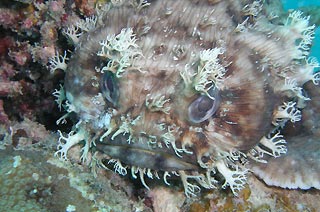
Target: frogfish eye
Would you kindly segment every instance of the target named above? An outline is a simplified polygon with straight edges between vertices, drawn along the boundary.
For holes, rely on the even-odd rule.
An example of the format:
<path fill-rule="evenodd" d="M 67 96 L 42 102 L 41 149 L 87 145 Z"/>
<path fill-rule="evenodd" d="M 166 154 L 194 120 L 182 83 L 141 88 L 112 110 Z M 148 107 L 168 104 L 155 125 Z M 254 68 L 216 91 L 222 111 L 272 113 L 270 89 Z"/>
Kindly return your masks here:
<path fill-rule="evenodd" d="M 113 107 L 116 107 L 118 103 L 119 95 L 119 86 L 118 81 L 115 75 L 115 74 L 110 71 L 106 71 L 103 75 L 101 82 L 101 89 L 102 93 L 109 103 L 111 103 Z"/>
<path fill-rule="evenodd" d="M 209 97 L 206 95 L 201 95 L 190 104 L 188 108 L 188 116 L 190 121 L 194 123 L 200 123 L 210 118 L 217 110 L 219 106 L 221 101 L 218 89 L 214 88 L 211 88 L 207 93 L 211 96 Z"/>

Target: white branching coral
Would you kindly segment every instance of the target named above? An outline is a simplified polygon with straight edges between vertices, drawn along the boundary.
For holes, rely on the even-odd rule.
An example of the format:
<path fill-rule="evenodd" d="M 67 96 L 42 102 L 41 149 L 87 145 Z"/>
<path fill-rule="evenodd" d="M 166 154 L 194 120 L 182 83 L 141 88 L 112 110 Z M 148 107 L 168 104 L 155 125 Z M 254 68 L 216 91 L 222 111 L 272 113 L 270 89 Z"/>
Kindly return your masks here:
<path fill-rule="evenodd" d="M 109 129 L 111 124 L 112 113 L 108 111 L 99 116 L 96 122 L 95 123 L 96 127 L 102 129 Z"/>
<path fill-rule="evenodd" d="M 248 23 L 249 17 L 247 17 L 243 22 L 238 24 L 234 31 L 236 32 L 240 32 L 240 33 L 248 31 Z"/>
<path fill-rule="evenodd" d="M 139 174 L 139 177 L 142 184 L 146 189 L 150 190 L 150 189 L 147 185 L 144 179 L 144 176 L 146 173 L 147 177 L 148 177 L 152 179 L 153 177 L 153 173 L 152 175 L 151 169 L 136 167 L 137 166 L 132 166 L 131 169 L 131 174 L 134 179 L 137 179 L 137 175 L 135 174 Z M 158 172 L 155 172 L 155 176 L 159 179 L 159 177 L 157 173 Z"/>
<path fill-rule="evenodd" d="M 287 153 L 286 141 L 285 140 L 282 135 L 278 131 L 275 135 L 266 137 L 264 136 L 260 141 L 258 145 L 257 145 L 251 150 L 250 151 L 248 156 L 256 161 L 263 163 L 264 163 L 268 162 L 264 159 L 264 155 L 268 155 L 274 157 L 279 157 L 282 155 Z"/>
<path fill-rule="evenodd" d="M 314 37 L 314 33 L 315 25 L 309 26 L 309 21 L 310 17 L 304 17 L 302 12 L 300 11 L 295 11 L 291 13 L 290 13 L 285 24 L 288 27 L 288 31 L 283 31 L 283 33 L 287 34 L 290 38 L 290 36 L 296 40 L 300 39 L 301 40 L 297 46 L 296 47 L 296 52 L 294 56 L 295 59 L 305 59 L 309 54 L 310 47 L 312 43 L 312 41 Z"/>
<path fill-rule="evenodd" d="M 138 116 L 134 119 L 131 118 L 129 114 L 126 115 L 128 116 L 121 116 L 120 121 L 121 119 L 121 124 L 117 130 L 112 136 L 111 138 L 112 140 L 117 136 L 122 133 L 123 135 L 128 134 L 129 134 L 128 141 L 128 143 L 130 143 L 132 139 L 133 130 L 132 127 L 137 124 L 141 117 L 139 116 Z"/>
<path fill-rule="evenodd" d="M 208 90 L 213 86 L 219 87 L 219 85 L 223 82 L 223 78 L 226 72 L 225 68 L 219 63 L 219 58 L 217 57 L 225 52 L 222 48 L 215 48 L 213 49 L 208 49 L 200 52 L 200 63 L 198 67 L 197 73 L 194 80 L 194 87 L 197 91 L 205 93 L 210 97 L 212 97 L 208 94 Z"/>
<path fill-rule="evenodd" d="M 280 135 L 280 131 L 270 138 L 264 137 L 260 140 L 260 144 L 269 149 L 269 151 L 264 150 L 260 148 L 259 149 L 260 156 L 264 157 L 263 156 L 263 154 L 267 154 L 274 157 L 280 157 L 281 154 L 285 154 L 287 151 L 286 145 L 286 141 L 284 140 L 282 135 Z"/>
<path fill-rule="evenodd" d="M 148 94 L 146 97 L 145 104 L 148 109 L 153 112 L 160 111 L 165 112 L 163 113 L 169 114 L 169 112 L 171 108 L 170 106 L 166 106 L 164 105 L 170 101 L 170 99 L 166 99 L 164 95 L 160 96 L 151 97 L 151 94 Z"/>
<path fill-rule="evenodd" d="M 280 123 L 287 122 L 285 121 L 289 120 L 292 122 L 296 122 L 301 120 L 301 111 L 296 108 L 296 102 L 295 102 L 289 101 L 291 102 L 284 102 L 283 105 L 279 106 L 277 110 L 275 111 L 273 115 L 273 119 L 272 123 L 276 126 L 280 125 Z"/>
<path fill-rule="evenodd" d="M 87 32 L 95 28 L 97 21 L 97 17 L 95 16 L 90 16 L 92 17 L 87 17 L 83 20 L 84 19 L 80 19 L 76 24 L 76 26 L 82 30 L 82 31 Z"/>
<path fill-rule="evenodd" d="M 74 112 L 78 112 L 78 111 L 75 106 L 75 105 L 71 103 L 67 100 L 68 101 L 66 101 L 64 106 L 65 106 L 67 112 L 70 113 Z"/>
<path fill-rule="evenodd" d="M 75 24 L 63 29 L 62 32 L 69 40 L 71 40 L 74 45 L 78 44 L 81 36 L 83 35 L 81 34 L 88 32 L 93 29 L 95 28 L 97 21 L 97 17 L 95 16 L 91 16 L 93 17 L 86 17 L 85 19 L 81 19 L 75 23 Z"/>
<path fill-rule="evenodd" d="M 84 33 L 82 32 L 81 32 L 77 26 L 72 25 L 68 27 L 63 29 L 62 32 L 71 42 L 75 45 L 79 43 L 79 40 L 81 36 Z"/>
<path fill-rule="evenodd" d="M 212 98 L 208 92 L 213 86 L 219 88 L 223 80 L 226 71 L 225 67 L 220 64 L 218 56 L 224 53 L 224 48 L 215 48 L 213 49 L 209 49 L 201 51 L 199 57 L 199 64 L 196 71 L 190 70 L 190 66 L 187 65 L 184 70 L 181 71 L 180 74 L 184 81 L 187 87 L 193 87 L 196 91 L 204 93 L 209 97 Z"/>
<path fill-rule="evenodd" d="M 87 135 L 85 130 L 84 129 L 80 129 L 76 132 L 77 131 L 72 131 L 65 137 L 61 131 L 59 129 L 58 131 L 60 135 L 58 142 L 59 142 L 57 147 L 58 151 L 53 154 L 58 157 L 62 160 L 67 160 L 67 154 L 70 148 L 82 141 L 86 141 L 88 139 L 88 135 Z M 86 154 L 87 154 L 87 152 L 83 153 Z"/>
<path fill-rule="evenodd" d="M 200 188 L 198 185 L 193 184 L 187 180 L 193 179 L 196 180 L 200 180 L 198 179 L 203 177 L 202 176 L 198 176 L 188 175 L 183 171 L 179 171 L 179 174 L 183 184 L 184 188 L 185 195 L 189 198 L 196 196 L 197 193 L 199 193 L 201 189 Z"/>
<path fill-rule="evenodd" d="M 180 133 L 179 130 L 180 129 L 176 126 L 168 126 L 167 128 L 167 132 L 162 135 L 161 136 L 162 141 L 164 142 L 167 148 L 169 148 L 171 146 L 175 152 L 175 153 L 178 157 L 182 157 L 181 153 L 186 153 L 191 154 L 193 153 L 184 148 L 178 148 L 176 145 L 176 135 Z"/>
<path fill-rule="evenodd" d="M 320 66 L 320 65 L 316 58 L 315 57 L 311 57 L 307 59 L 305 59 L 305 65 L 299 67 L 293 75 L 297 80 L 300 85 L 302 85 L 307 82 L 311 80 L 315 85 L 319 85 L 320 79 L 320 74 L 319 70 L 315 70 L 318 69 Z"/>
<path fill-rule="evenodd" d="M 64 53 L 64 55 L 60 55 L 57 51 L 55 55 L 55 56 L 49 59 L 49 68 L 51 73 L 53 73 L 58 69 L 60 69 L 66 71 L 67 67 L 67 63 L 66 62 L 68 59 L 66 54 L 66 50 Z"/>
<path fill-rule="evenodd" d="M 66 114 L 59 118 L 56 122 L 56 123 L 58 126 L 61 122 L 62 124 L 66 123 L 66 119 L 70 114 L 74 112 L 78 112 L 77 108 L 74 106 L 76 105 L 74 105 L 67 100 L 66 100 L 64 104 L 62 104 L 62 106 L 67 112 Z"/>
<path fill-rule="evenodd" d="M 224 184 L 221 186 L 224 188 L 226 188 L 226 186 L 229 186 L 233 193 L 233 194 L 237 196 L 238 192 L 243 189 L 245 184 L 246 184 L 247 179 L 246 175 L 248 171 L 247 169 L 243 169 L 243 170 L 237 165 L 235 165 L 232 169 L 227 166 L 224 160 L 220 159 L 222 160 L 218 160 L 215 164 L 218 171 L 224 176 L 225 180 Z"/>
<path fill-rule="evenodd" d="M 200 190 L 200 187 L 196 185 L 191 183 L 190 180 L 195 181 L 204 188 L 209 189 L 216 188 L 218 181 L 214 177 L 217 171 L 226 179 L 222 187 L 225 188 L 229 186 L 235 196 L 241 190 L 242 190 L 247 182 L 247 178 L 246 175 L 248 171 L 244 166 L 244 162 L 238 163 L 247 156 L 245 154 L 239 151 L 233 151 L 229 152 L 221 151 L 219 157 L 215 159 L 211 158 L 208 162 L 204 163 L 202 167 L 207 170 L 205 175 L 195 172 L 190 175 L 183 171 L 178 172 L 180 176 L 184 186 L 186 196 L 189 197 L 195 196 Z"/>
<path fill-rule="evenodd" d="M 245 15 L 256 17 L 262 9 L 263 7 L 263 1 L 261 0 L 257 0 L 255 1 L 251 4 L 249 4 L 245 5 L 243 9 L 242 10 Z"/>
<path fill-rule="evenodd" d="M 284 85 L 280 87 L 280 90 L 283 91 L 291 91 L 295 97 L 296 96 L 304 100 L 309 100 L 309 98 L 308 98 L 303 95 L 303 91 L 302 87 L 299 87 L 296 79 L 295 78 L 291 78 L 287 77 L 286 76 Z"/>
<path fill-rule="evenodd" d="M 58 105 L 59 110 L 61 111 L 62 105 L 63 103 L 66 99 L 65 93 L 64 89 L 62 85 L 60 85 L 60 89 L 58 90 L 59 89 L 54 89 L 56 90 L 52 93 L 54 97 L 56 97 L 55 101 Z"/>
<path fill-rule="evenodd" d="M 143 55 L 139 47 L 136 43 L 136 39 L 131 28 L 126 28 L 121 30 L 121 32 L 117 35 L 108 35 L 106 40 L 100 42 L 101 48 L 97 55 L 106 59 L 107 65 L 100 70 L 104 72 L 106 71 L 110 71 L 116 74 L 117 77 L 121 77 L 121 76 L 128 68 L 137 70 L 141 69 L 138 67 L 134 67 L 134 62 L 137 57 Z"/>
<path fill-rule="evenodd" d="M 193 77 L 197 74 L 193 72 L 192 72 L 190 64 L 186 64 L 184 70 L 183 68 L 180 72 L 180 75 L 184 82 L 186 89 L 184 90 L 190 91 L 188 90 L 192 89 L 192 85 Z"/>
<path fill-rule="evenodd" d="M 285 78 L 284 83 L 282 86 L 278 86 L 281 91 L 291 91 L 294 95 L 303 100 L 310 100 L 308 97 L 304 96 L 302 87 L 306 82 L 311 81 L 316 85 L 318 85 L 320 81 L 320 74 L 319 70 L 316 69 L 320 67 L 320 66 L 316 58 L 312 57 L 308 58 L 304 58 L 301 62 L 301 66 L 300 66 L 295 69 L 288 72 L 284 73 L 283 74 Z"/>
<path fill-rule="evenodd" d="M 108 165 L 109 164 L 113 163 L 114 165 L 114 169 L 115 173 L 117 173 L 123 176 L 125 176 L 127 173 L 127 167 L 122 165 L 121 161 L 117 159 L 111 159 L 108 161 Z"/>
<path fill-rule="evenodd" d="M 309 26 L 309 22 L 310 16 L 306 17 L 303 16 L 303 12 L 299 11 L 292 11 L 294 12 L 290 13 L 286 21 L 285 25 L 289 26 L 294 26 L 300 33 L 303 32 L 308 32 L 313 31 L 313 30 L 315 26 Z"/>
<path fill-rule="evenodd" d="M 144 8 L 150 5 L 152 3 L 148 3 L 148 1 L 146 0 L 140 0 L 136 1 L 132 1 L 130 2 L 133 7 L 138 11 L 139 11 Z"/>

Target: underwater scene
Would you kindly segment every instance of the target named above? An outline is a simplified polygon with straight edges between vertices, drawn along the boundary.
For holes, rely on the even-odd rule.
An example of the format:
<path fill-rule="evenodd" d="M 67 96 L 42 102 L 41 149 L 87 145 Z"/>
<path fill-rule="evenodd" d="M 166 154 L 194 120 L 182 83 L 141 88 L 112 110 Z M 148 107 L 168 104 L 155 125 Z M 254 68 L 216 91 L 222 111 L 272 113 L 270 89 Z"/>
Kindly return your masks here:
<path fill-rule="evenodd" d="M 219 212 L 320 212 L 320 15 L 320 0 L 302 1 L 282 0 L 1 0 L 0 8 L 0 211 L 17 212 Z"/>

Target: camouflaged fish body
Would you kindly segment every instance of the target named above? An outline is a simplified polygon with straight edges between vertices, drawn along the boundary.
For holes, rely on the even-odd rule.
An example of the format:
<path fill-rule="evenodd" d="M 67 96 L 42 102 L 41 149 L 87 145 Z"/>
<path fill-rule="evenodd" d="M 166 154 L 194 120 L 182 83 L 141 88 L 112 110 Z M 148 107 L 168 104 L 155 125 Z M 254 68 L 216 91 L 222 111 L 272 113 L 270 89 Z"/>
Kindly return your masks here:
<path fill-rule="evenodd" d="M 81 141 L 86 141 L 82 151 L 82 161 L 86 160 L 91 147 L 95 144 L 99 154 L 108 159 L 117 173 L 124 175 L 130 172 L 135 177 L 139 176 L 143 184 L 147 187 L 143 177 L 159 178 L 159 171 L 167 184 L 170 175 L 180 175 L 187 196 L 192 196 L 203 187 L 208 189 L 215 188 L 218 183 L 217 172 L 223 176 L 223 187 L 229 186 L 235 195 L 244 187 L 248 170 L 245 164 L 251 160 L 264 163 L 266 155 L 278 157 L 286 153 L 285 139 L 281 134 L 281 129 L 287 121 L 295 122 L 301 120 L 301 113 L 296 104 L 307 99 L 303 94 L 301 86 L 307 81 L 312 80 L 318 84 L 319 76 L 312 70 L 318 65 L 316 61 L 307 59 L 314 27 L 308 26 L 307 21 L 299 12 L 292 13 L 283 25 L 273 24 L 266 15 L 261 1 L 255 1 L 244 6 L 240 1 L 169 1 L 124 1 L 112 2 L 99 11 L 98 19 L 87 19 L 90 29 L 77 40 L 72 33 L 66 33 L 75 41 L 76 49 L 68 64 L 64 86 L 66 99 L 64 106 L 69 113 L 76 113 L 80 120 L 68 136 L 61 134 L 57 155 L 66 160 L 68 149 Z"/>

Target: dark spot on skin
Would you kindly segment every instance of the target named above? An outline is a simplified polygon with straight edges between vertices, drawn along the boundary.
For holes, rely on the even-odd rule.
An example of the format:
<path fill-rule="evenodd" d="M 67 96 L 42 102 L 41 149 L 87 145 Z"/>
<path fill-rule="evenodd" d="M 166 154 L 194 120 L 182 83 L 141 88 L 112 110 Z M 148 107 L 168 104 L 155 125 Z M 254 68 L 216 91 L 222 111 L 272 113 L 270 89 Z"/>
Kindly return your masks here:
<path fill-rule="evenodd" d="M 161 55 L 167 52 L 167 46 L 163 44 L 162 44 L 158 46 L 155 46 L 154 49 L 154 54 L 157 55 Z"/>
<path fill-rule="evenodd" d="M 157 74 L 157 78 L 160 80 L 163 80 L 167 77 L 166 70 L 160 70 L 161 71 Z"/>
<path fill-rule="evenodd" d="M 158 168 L 159 166 L 160 171 L 161 170 L 165 169 L 163 168 L 166 167 L 166 162 L 163 157 L 162 157 L 159 155 L 157 155 L 154 160 L 155 160 L 155 164 Z"/>
<path fill-rule="evenodd" d="M 208 148 L 209 147 L 207 138 L 206 137 L 202 132 L 197 132 L 194 141 L 196 141 L 197 145 L 198 148 L 200 149 L 204 148 Z"/>

